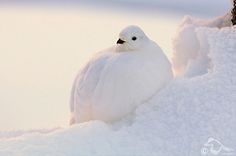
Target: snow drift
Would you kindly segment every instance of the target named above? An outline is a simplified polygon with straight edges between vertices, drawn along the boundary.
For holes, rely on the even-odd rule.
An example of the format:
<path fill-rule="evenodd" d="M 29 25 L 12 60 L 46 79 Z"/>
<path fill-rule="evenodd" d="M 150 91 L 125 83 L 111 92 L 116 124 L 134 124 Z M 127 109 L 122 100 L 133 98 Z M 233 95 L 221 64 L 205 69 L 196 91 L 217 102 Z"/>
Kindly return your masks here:
<path fill-rule="evenodd" d="M 226 14 L 226 15 L 212 19 L 207 20 L 199 19 L 194 18 L 189 16 L 185 16 L 180 25 L 178 30 L 178 34 L 173 40 L 174 49 L 173 54 L 173 59 L 172 59 L 174 70 L 176 75 L 191 77 L 196 75 L 203 74 L 207 72 L 207 68 L 209 68 L 210 62 L 210 60 L 208 56 L 209 51 L 208 46 L 208 42 L 204 36 L 198 36 L 202 34 L 196 32 L 198 27 L 221 28 L 226 27 L 230 27 L 231 25 L 231 15 L 230 13 Z"/>
<path fill-rule="evenodd" d="M 236 99 L 236 29 L 231 27 L 221 28 L 211 28 L 208 26 L 190 25 L 192 31 L 186 31 L 185 35 L 180 32 L 177 36 L 175 41 L 189 41 L 181 46 L 182 50 L 188 50 L 186 54 L 191 53 L 191 56 L 196 56 L 187 61 L 184 68 L 189 68 L 181 75 L 191 74 L 187 77 L 182 76 L 177 78 L 167 87 L 160 92 L 149 101 L 137 108 L 135 112 L 123 120 L 113 124 L 109 124 L 99 121 L 92 121 L 56 131 L 50 134 L 30 134 L 15 138 L 0 140 L 0 156 L 45 156 L 49 155 L 58 156 L 72 156 L 103 155 L 116 156 L 120 155 L 135 156 L 145 155 L 152 156 L 197 156 L 205 154 L 211 155 L 211 153 L 201 153 L 202 149 L 210 137 L 220 141 L 225 146 L 233 149 L 236 156 L 236 107 L 235 103 Z M 190 26 L 181 25 L 182 30 Z M 175 55 L 183 55 L 179 50 Z M 195 36 L 192 39 L 191 35 Z"/>

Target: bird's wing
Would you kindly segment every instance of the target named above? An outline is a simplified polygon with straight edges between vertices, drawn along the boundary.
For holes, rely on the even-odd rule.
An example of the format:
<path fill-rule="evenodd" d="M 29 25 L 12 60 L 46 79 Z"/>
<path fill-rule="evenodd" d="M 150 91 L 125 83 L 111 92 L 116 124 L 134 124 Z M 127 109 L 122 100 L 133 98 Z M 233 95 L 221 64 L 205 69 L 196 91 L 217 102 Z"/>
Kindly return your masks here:
<path fill-rule="evenodd" d="M 106 62 L 109 58 L 111 54 L 109 53 L 99 53 L 86 64 L 79 72 L 76 78 L 75 78 L 73 86 L 71 91 L 70 106 L 70 111 L 73 112 L 74 112 L 74 106 L 77 105 L 83 104 L 85 105 L 84 101 L 88 100 L 90 96 L 92 96 L 94 90 L 100 77 L 100 73 L 101 73 L 103 69 L 106 64 Z"/>
<path fill-rule="evenodd" d="M 155 71 L 151 70 L 153 69 L 152 64 L 150 65 L 144 61 L 142 57 L 137 58 L 131 54 L 123 54 L 117 57 L 113 57 L 108 61 L 106 66 L 103 71 L 100 79 L 96 88 L 94 95 L 94 101 L 96 101 L 96 109 L 104 109 L 108 110 L 107 113 L 111 112 L 115 114 L 115 113 L 119 114 L 119 112 L 125 112 L 134 108 L 139 102 L 143 100 L 151 94 L 156 90 L 156 84 L 158 80 L 156 80 L 158 76 Z M 108 111 L 110 107 L 112 110 Z"/>
<path fill-rule="evenodd" d="M 145 53 L 141 53 L 135 52 L 137 53 L 131 53 L 123 54 L 115 56 L 109 59 L 105 68 L 104 69 L 99 82 L 95 91 L 95 101 L 100 104 L 97 109 L 103 108 L 107 105 L 113 105 L 118 108 L 112 110 L 124 109 L 120 111 L 126 112 L 124 111 L 129 110 L 133 107 L 142 102 L 152 95 L 161 88 L 163 83 L 164 79 L 169 79 L 168 70 L 169 67 L 164 67 L 166 66 L 165 60 L 159 59 L 159 55 L 151 57 L 145 55 Z M 106 111 L 109 112 L 115 113 L 112 111 Z M 122 107 L 119 105 L 123 105 Z"/>

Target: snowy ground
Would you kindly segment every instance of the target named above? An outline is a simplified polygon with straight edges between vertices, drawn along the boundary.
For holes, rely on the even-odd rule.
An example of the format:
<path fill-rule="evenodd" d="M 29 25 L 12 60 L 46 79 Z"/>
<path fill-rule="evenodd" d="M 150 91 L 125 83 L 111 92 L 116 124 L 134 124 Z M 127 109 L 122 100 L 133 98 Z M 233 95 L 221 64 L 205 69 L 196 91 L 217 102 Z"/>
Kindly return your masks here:
<path fill-rule="evenodd" d="M 180 32 L 175 39 L 176 42 L 187 39 L 197 43 L 198 46 L 192 48 L 196 56 L 204 54 L 207 65 L 201 66 L 199 62 L 187 68 L 189 73 L 194 73 L 191 78 L 182 76 L 178 77 L 166 88 L 160 92 L 148 102 L 139 107 L 133 114 L 123 120 L 113 124 L 107 124 L 100 121 L 93 121 L 63 129 L 56 130 L 52 133 L 45 134 L 31 133 L 27 133 L 19 137 L 9 138 L 11 135 L 4 139 L 0 140 L 0 156 L 46 156 L 50 155 L 55 156 L 79 156 L 92 155 L 137 156 L 143 155 L 168 156 L 199 156 L 204 145 L 210 137 L 214 138 L 218 140 L 227 147 L 234 149 L 232 155 L 236 155 L 236 108 L 235 104 L 236 98 L 236 56 L 235 52 L 236 46 L 236 29 L 228 27 L 221 29 L 215 28 L 201 27 L 194 25 L 182 25 L 186 28 L 191 27 L 191 31 L 186 35 L 191 37 L 186 39 Z M 192 36 L 196 37 L 195 40 Z"/>

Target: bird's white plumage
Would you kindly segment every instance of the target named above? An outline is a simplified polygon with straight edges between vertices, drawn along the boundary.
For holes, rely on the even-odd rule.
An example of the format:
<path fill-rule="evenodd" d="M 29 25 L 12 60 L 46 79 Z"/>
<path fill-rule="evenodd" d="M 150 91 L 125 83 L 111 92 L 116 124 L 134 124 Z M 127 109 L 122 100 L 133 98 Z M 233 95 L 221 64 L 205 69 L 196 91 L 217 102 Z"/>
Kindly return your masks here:
<path fill-rule="evenodd" d="M 75 80 L 71 95 L 71 112 L 73 116 L 71 121 L 76 123 L 92 120 L 114 121 L 119 119 L 133 111 L 138 106 L 148 99 L 167 84 L 171 80 L 173 76 L 170 63 L 162 51 L 157 44 L 150 40 L 148 38 L 141 29 L 135 26 L 130 26 L 121 31 L 119 38 L 126 42 L 122 44 L 118 44 L 115 46 L 99 53 L 92 59 L 87 64 L 79 73 Z M 132 40 L 133 36 L 137 37 L 137 40 Z"/>

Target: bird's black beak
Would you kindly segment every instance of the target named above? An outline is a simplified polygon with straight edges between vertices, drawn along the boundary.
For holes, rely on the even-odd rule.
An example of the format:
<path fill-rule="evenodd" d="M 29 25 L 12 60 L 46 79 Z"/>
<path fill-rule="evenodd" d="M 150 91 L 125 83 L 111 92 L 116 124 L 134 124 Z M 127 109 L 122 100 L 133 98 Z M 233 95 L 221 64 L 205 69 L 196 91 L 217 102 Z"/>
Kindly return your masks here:
<path fill-rule="evenodd" d="M 122 44 L 126 41 L 124 41 L 120 39 L 117 41 L 117 44 Z"/>

